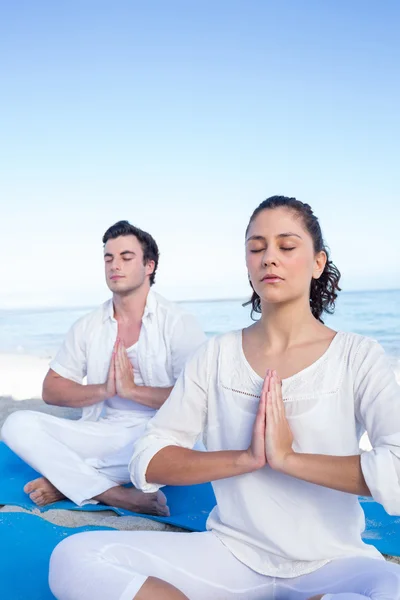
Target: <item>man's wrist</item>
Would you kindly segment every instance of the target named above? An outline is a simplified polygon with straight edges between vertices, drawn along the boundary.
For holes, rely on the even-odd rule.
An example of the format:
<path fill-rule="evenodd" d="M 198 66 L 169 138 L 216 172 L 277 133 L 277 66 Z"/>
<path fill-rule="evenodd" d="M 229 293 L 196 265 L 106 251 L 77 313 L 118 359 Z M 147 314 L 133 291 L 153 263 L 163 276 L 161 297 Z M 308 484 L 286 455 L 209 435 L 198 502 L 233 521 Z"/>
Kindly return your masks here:
<path fill-rule="evenodd" d="M 252 472 L 257 470 L 261 468 L 265 465 L 265 462 L 255 460 L 255 458 L 250 454 L 248 450 L 238 452 L 236 459 L 236 464 L 239 469 L 243 474 Z"/>
<path fill-rule="evenodd" d="M 99 384 L 98 389 L 98 400 L 99 402 L 104 401 L 108 399 L 109 395 L 107 391 L 107 385 L 105 384 Z"/>
<path fill-rule="evenodd" d="M 134 383 L 130 385 L 129 389 L 124 397 L 129 400 L 133 401 L 137 401 L 136 394 L 136 389 L 137 387 Z"/>

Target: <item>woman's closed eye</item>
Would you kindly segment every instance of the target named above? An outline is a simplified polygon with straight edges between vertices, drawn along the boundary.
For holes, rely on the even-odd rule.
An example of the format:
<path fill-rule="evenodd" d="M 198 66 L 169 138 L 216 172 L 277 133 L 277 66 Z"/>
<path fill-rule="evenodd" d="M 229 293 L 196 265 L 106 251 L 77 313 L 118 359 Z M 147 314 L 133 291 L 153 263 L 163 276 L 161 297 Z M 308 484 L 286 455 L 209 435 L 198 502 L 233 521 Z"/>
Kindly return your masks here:
<path fill-rule="evenodd" d="M 250 249 L 250 252 L 253 253 L 257 253 L 262 252 L 266 250 L 266 248 L 261 248 L 257 249 Z M 283 251 L 291 251 L 295 249 L 295 247 L 283 247 L 279 249 Z"/>

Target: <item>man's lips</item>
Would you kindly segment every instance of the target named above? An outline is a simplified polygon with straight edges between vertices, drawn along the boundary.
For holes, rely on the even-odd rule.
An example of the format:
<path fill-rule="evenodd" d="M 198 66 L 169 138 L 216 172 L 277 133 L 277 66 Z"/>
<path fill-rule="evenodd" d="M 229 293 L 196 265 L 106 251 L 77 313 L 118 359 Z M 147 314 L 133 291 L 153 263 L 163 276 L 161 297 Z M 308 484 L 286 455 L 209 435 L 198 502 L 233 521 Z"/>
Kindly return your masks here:
<path fill-rule="evenodd" d="M 124 276 L 120 275 L 114 275 L 109 278 L 112 280 L 124 278 Z"/>

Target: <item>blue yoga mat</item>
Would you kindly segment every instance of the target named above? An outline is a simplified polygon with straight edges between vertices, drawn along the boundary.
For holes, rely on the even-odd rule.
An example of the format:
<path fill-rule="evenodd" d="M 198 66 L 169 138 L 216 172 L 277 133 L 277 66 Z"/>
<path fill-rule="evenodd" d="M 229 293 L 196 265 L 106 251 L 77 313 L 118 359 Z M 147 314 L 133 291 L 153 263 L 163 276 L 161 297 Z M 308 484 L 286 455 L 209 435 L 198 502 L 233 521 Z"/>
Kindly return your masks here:
<path fill-rule="evenodd" d="M 141 516 L 180 527 L 192 531 L 204 531 L 208 515 L 215 504 L 215 497 L 210 483 L 191 486 L 166 486 L 163 490 L 167 497 L 171 512 L 171 517 L 155 517 L 147 515 L 141 515 L 120 509 L 102 505 L 87 505 L 83 507 L 78 507 L 68 500 L 58 502 L 43 508 L 42 511 L 57 508 L 61 509 L 94 511 L 103 510 L 113 510 L 120 515 L 132 515 Z M 16 505 L 31 510 L 37 507 L 23 491 L 23 486 L 30 480 L 35 478 L 39 475 L 15 455 L 5 444 L 0 442 L 0 504 Z M 376 503 L 370 498 L 359 498 L 366 517 L 366 530 L 363 535 L 364 542 L 375 546 L 381 553 L 400 556 L 400 517 L 393 517 L 388 515 L 380 504 Z"/>
<path fill-rule="evenodd" d="M 192 531 L 204 531 L 208 515 L 215 504 L 215 498 L 211 484 L 204 484 L 189 486 L 167 486 L 162 489 L 166 495 L 171 515 L 167 517 L 160 517 L 140 514 L 117 508 L 98 504 L 90 504 L 80 507 L 68 500 L 63 500 L 41 508 L 36 506 L 24 492 L 23 487 L 27 482 L 41 476 L 13 453 L 4 443 L 0 441 L 0 504 L 16 505 L 29 510 L 35 508 L 44 511 L 51 509 L 61 509 L 90 511 L 111 510 L 120 515 L 140 516 L 169 524 Z"/>
<path fill-rule="evenodd" d="M 382 505 L 375 502 L 370 498 L 360 498 L 360 503 L 364 511 L 366 519 L 366 529 L 363 535 L 363 540 L 367 543 L 375 546 L 381 553 L 396 556 L 400 556 L 400 516 L 391 516 L 387 514 Z"/>
<path fill-rule="evenodd" d="M 24 513 L 0 513 L 0 598 L 6 600 L 55 600 L 48 587 L 48 566 L 51 553 L 57 544 L 65 538 L 78 532 L 96 530 L 108 530 L 104 527 L 94 527 L 64 528 L 50 523 L 37 516 Z M 366 512 L 371 512 L 377 526 L 377 530 L 370 530 L 371 541 L 376 533 L 383 542 L 381 551 L 392 554 L 392 544 L 398 532 L 386 520 L 385 513 L 377 517 L 375 509 L 376 503 L 368 501 L 364 504 L 369 504 Z"/>
<path fill-rule="evenodd" d="M 22 513 L 6 513 L 0 512 L 0 599 L 5 600 L 54 600 L 48 585 L 48 572 L 50 555 L 57 544 L 70 535 L 84 531 L 91 531 L 95 529 L 104 530 L 110 529 L 103 527 L 97 527 L 63 528 L 48 522 L 38 516 Z"/>

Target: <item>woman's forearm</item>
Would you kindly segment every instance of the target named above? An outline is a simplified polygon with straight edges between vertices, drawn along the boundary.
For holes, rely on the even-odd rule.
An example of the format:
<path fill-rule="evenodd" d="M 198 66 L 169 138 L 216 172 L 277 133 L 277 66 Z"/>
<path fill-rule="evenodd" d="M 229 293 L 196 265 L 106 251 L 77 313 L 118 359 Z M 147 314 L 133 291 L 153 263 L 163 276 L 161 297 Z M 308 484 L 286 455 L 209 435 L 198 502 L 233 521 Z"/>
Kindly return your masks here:
<path fill-rule="evenodd" d="M 146 474 L 146 480 L 150 483 L 155 483 L 169 485 L 188 485 L 204 483 L 248 473 L 258 468 L 247 451 L 227 451 L 205 452 L 193 450 L 175 446 L 168 446 L 157 453 L 149 463 Z"/>
<path fill-rule="evenodd" d="M 286 458 L 279 469 L 279 471 L 302 480 L 336 490 L 357 495 L 370 496 L 371 494 L 363 475 L 359 455 L 351 456 L 337 456 L 306 454 L 291 452 Z"/>

